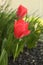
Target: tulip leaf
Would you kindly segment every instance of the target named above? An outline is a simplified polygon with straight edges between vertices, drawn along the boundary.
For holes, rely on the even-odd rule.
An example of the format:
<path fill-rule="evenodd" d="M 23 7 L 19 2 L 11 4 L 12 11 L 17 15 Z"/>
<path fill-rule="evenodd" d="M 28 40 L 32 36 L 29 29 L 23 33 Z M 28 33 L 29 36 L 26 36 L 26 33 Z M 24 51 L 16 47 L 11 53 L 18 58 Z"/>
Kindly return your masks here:
<path fill-rule="evenodd" d="M 8 65 L 8 56 L 6 51 L 4 50 L 6 49 L 3 49 L 0 57 L 0 65 Z"/>

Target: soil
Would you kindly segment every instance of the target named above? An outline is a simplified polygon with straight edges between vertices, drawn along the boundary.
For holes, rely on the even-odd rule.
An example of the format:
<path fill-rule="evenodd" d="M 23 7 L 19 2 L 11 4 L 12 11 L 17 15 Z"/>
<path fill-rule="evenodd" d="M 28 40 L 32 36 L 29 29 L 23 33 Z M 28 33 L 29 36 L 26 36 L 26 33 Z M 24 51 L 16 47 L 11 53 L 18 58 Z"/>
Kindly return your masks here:
<path fill-rule="evenodd" d="M 38 44 L 36 48 L 29 49 L 26 47 L 24 47 L 24 50 L 22 54 L 21 52 L 19 56 L 14 62 L 13 59 L 12 55 L 9 59 L 9 65 L 43 65 L 43 42 L 38 42 Z"/>

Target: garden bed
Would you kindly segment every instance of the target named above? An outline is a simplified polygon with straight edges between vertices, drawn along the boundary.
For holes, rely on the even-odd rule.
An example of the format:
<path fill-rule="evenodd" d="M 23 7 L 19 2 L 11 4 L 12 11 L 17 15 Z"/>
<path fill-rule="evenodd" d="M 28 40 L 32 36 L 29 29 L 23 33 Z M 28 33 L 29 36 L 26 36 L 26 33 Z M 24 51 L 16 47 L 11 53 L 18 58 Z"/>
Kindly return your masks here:
<path fill-rule="evenodd" d="M 21 53 L 20 54 L 18 58 L 14 61 L 13 62 L 13 57 L 11 57 L 13 56 L 9 57 L 9 65 L 43 65 L 43 42 L 38 42 L 38 44 L 36 48 L 29 49 L 26 47 L 25 47 L 23 52 Z"/>

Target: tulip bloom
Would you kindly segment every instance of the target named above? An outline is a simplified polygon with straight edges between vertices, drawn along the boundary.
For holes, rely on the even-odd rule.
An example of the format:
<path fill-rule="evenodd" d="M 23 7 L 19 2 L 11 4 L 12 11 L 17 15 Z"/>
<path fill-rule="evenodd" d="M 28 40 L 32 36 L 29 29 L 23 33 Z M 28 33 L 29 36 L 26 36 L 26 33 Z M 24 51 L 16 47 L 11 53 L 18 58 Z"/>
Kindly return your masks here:
<path fill-rule="evenodd" d="M 27 8 L 23 7 L 25 6 L 20 5 L 18 8 L 16 13 L 19 18 L 23 18 L 27 13 Z"/>
<path fill-rule="evenodd" d="M 14 22 L 14 36 L 17 38 L 21 38 L 30 34 L 30 30 L 28 30 L 28 23 L 21 19 L 20 19 Z"/>

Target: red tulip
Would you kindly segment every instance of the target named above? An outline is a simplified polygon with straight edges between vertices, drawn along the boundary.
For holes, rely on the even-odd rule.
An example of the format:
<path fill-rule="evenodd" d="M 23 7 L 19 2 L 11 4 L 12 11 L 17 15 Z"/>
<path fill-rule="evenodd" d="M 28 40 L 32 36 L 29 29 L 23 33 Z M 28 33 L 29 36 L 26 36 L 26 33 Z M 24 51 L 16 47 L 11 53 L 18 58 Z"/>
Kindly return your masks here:
<path fill-rule="evenodd" d="M 23 20 L 20 19 L 20 20 L 15 21 L 14 24 L 14 36 L 17 38 L 21 38 L 30 34 L 30 30 L 28 30 L 28 23 Z"/>
<path fill-rule="evenodd" d="M 18 17 L 21 18 L 23 18 L 27 13 L 27 8 L 23 7 L 25 6 L 20 5 L 18 8 L 17 12 L 16 12 Z"/>

